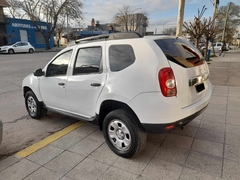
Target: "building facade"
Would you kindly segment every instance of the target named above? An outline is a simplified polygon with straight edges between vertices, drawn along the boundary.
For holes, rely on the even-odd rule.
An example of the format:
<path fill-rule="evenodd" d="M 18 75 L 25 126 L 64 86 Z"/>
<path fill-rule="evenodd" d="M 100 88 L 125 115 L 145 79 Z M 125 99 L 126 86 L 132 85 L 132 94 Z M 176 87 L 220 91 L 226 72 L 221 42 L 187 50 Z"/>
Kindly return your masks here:
<path fill-rule="evenodd" d="M 42 34 L 37 29 L 33 24 L 32 21 L 28 20 L 21 19 L 7 18 L 6 31 L 8 43 L 13 43 L 19 41 L 25 41 L 29 42 L 36 48 L 46 48 L 46 46 L 44 38 Z M 45 22 L 41 22 L 40 25 L 41 25 L 41 29 L 47 31 L 47 25 Z M 54 43 L 53 36 L 51 36 L 50 41 L 50 46 L 51 48 L 54 47 Z"/>

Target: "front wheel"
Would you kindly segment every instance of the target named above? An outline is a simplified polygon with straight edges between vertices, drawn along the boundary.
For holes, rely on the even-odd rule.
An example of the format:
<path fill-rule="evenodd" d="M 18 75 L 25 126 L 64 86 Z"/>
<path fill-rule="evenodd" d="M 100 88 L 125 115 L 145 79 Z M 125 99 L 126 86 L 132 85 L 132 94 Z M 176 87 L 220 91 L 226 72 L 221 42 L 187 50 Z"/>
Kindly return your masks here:
<path fill-rule="evenodd" d="M 130 158 L 138 154 L 144 149 L 146 142 L 147 137 L 145 132 L 140 128 L 137 119 L 137 117 L 133 114 L 124 110 L 118 109 L 120 110 L 115 110 L 109 113 L 104 120 L 103 125 L 103 133 L 106 141 L 111 150 L 118 155 L 123 157 L 126 158 Z"/>
<path fill-rule="evenodd" d="M 9 54 L 13 54 L 14 52 L 14 50 L 13 49 L 9 49 L 8 52 Z"/>
<path fill-rule="evenodd" d="M 25 102 L 26 108 L 28 112 L 28 113 L 32 118 L 37 119 L 41 118 L 45 112 L 46 111 L 43 107 L 42 103 L 40 103 L 35 95 L 32 91 L 28 91 L 25 96 Z"/>

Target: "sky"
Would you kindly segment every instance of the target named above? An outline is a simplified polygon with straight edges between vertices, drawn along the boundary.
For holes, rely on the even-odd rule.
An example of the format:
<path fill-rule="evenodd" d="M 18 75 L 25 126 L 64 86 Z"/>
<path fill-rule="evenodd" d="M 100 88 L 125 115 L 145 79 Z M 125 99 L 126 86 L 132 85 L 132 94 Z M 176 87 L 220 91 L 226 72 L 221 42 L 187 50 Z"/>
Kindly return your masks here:
<path fill-rule="evenodd" d="M 149 31 L 158 33 L 162 33 L 163 29 L 167 28 L 176 27 L 176 25 L 178 14 L 178 8 L 179 0 L 120 0 L 83 0 L 84 5 L 83 14 L 83 20 L 82 26 L 85 27 L 91 23 L 92 17 L 101 24 L 109 23 L 113 21 L 113 16 L 120 10 L 118 9 L 123 9 L 123 6 L 130 6 L 130 9 L 135 13 L 148 12 L 149 24 L 147 31 Z M 208 17 L 213 15 L 213 5 L 212 0 L 185 0 L 184 21 L 191 21 L 195 18 L 193 17 L 198 15 L 198 8 L 200 11 L 205 4 L 207 9 L 203 16 Z M 220 2 L 219 6 L 226 6 L 229 0 L 219 0 Z M 240 5 L 240 0 L 230 0 L 234 3 Z"/>

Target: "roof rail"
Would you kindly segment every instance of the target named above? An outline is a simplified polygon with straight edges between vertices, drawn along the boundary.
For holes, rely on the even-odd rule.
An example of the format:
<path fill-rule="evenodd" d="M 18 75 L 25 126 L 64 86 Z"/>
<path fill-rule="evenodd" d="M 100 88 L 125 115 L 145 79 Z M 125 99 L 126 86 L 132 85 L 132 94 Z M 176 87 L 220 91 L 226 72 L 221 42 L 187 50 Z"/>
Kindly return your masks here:
<path fill-rule="evenodd" d="M 72 43 L 68 45 L 71 46 L 75 44 L 82 43 L 84 43 L 92 41 L 96 41 L 111 40 L 128 39 L 136 38 L 140 38 L 143 37 L 139 34 L 135 32 L 126 32 L 122 33 L 120 31 L 119 33 L 115 33 L 99 35 L 86 38 L 75 40 L 75 43 Z"/>
<path fill-rule="evenodd" d="M 148 36 L 166 36 L 164 35 L 168 36 L 171 36 L 171 34 L 165 33 L 161 34 L 157 34 L 145 35 Z"/>

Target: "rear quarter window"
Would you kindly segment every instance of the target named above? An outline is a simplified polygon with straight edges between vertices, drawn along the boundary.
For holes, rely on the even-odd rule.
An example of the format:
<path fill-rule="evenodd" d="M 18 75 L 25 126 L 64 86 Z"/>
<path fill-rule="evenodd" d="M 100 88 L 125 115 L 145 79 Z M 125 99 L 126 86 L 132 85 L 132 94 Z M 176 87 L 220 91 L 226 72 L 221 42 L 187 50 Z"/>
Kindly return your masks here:
<path fill-rule="evenodd" d="M 113 72 L 119 71 L 124 69 L 126 68 L 135 62 L 135 55 L 133 49 L 131 45 L 111 45 L 109 48 L 109 58 L 110 70 Z"/>
<path fill-rule="evenodd" d="M 201 54 L 198 49 L 189 42 L 186 40 L 178 38 L 176 39 L 171 38 L 173 39 L 163 39 L 155 40 L 156 44 L 160 47 L 163 52 L 168 60 L 173 62 L 183 67 L 188 68 L 200 65 L 202 65 L 204 60 L 203 56 Z"/>

